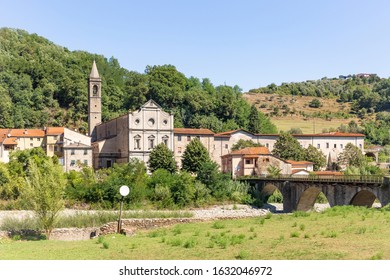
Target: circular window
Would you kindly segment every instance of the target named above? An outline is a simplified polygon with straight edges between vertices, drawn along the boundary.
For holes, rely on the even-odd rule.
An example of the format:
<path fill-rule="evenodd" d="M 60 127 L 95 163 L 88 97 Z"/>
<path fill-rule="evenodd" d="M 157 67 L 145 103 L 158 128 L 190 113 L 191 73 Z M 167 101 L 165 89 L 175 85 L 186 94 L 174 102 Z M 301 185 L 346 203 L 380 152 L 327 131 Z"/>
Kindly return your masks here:
<path fill-rule="evenodd" d="M 135 123 L 137 126 L 140 122 L 140 120 L 138 119 L 137 120 L 136 118 Z"/>
<path fill-rule="evenodd" d="M 151 117 L 148 121 L 148 124 L 151 126 L 153 126 L 155 122 L 156 121 L 152 118 Z"/>
<path fill-rule="evenodd" d="M 163 121 L 163 125 L 167 125 L 168 123 L 168 122 L 165 118 Z"/>

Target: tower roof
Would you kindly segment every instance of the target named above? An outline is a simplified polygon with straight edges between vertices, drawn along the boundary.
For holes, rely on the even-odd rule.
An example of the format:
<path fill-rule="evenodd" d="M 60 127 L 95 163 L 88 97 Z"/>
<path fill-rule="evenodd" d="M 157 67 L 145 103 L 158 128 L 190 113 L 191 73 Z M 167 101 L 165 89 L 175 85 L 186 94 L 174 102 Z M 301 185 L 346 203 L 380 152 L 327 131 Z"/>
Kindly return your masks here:
<path fill-rule="evenodd" d="M 100 78 L 99 75 L 96 64 L 95 60 L 94 59 L 90 75 L 90 78 Z"/>

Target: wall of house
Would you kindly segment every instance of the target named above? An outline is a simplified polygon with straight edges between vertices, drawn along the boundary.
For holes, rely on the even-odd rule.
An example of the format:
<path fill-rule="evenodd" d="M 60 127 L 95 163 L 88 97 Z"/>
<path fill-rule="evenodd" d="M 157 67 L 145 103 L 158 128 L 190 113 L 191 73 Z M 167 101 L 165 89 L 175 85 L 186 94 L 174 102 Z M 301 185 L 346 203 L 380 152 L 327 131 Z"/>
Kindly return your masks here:
<path fill-rule="evenodd" d="M 290 164 L 286 162 L 271 155 L 260 155 L 258 161 L 258 171 L 260 175 L 269 175 L 268 168 L 271 166 L 277 167 L 277 168 L 281 169 L 280 174 L 291 174 L 292 169 Z"/>
<path fill-rule="evenodd" d="M 91 147 L 83 146 L 78 147 L 71 145 L 72 146 L 65 147 L 64 150 L 64 168 L 67 173 L 71 170 L 75 170 L 77 171 L 81 170 L 83 165 L 84 165 L 92 167 L 93 161 L 92 163 L 93 158 L 92 151 Z"/>
<path fill-rule="evenodd" d="M 214 136 L 212 135 L 207 135 L 185 134 L 186 133 L 181 134 L 175 133 L 174 136 L 174 150 L 175 160 L 179 168 L 181 167 L 182 156 L 188 144 L 196 137 L 198 137 L 200 141 L 203 145 L 209 152 L 210 156 L 210 158 L 214 158 L 213 155 L 213 151 L 215 150 L 214 143 Z M 219 157 L 219 163 L 221 160 Z"/>

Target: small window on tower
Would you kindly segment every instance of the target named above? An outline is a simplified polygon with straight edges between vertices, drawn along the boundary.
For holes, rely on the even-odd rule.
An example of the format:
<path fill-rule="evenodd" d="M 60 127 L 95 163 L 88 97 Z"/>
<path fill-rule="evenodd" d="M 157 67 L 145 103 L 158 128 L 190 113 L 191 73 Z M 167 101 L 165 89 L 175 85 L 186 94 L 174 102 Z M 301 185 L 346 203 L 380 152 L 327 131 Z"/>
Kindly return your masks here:
<path fill-rule="evenodd" d="M 93 87 L 93 96 L 98 96 L 98 87 L 99 86 L 95 85 Z"/>

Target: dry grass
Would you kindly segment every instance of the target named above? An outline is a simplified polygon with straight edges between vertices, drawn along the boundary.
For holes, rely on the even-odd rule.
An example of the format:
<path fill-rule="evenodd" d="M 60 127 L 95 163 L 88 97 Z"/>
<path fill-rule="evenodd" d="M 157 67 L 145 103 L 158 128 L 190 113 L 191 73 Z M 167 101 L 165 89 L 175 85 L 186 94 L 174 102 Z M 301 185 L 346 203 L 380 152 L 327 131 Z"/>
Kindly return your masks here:
<path fill-rule="evenodd" d="M 247 219 L 219 221 L 217 227 L 214 222 L 188 224 L 150 231 L 139 232 L 133 237 L 113 235 L 102 237 L 98 240 L 70 242 L 52 241 L 20 241 L 4 240 L 0 241 L 1 259 L 8 259 L 156 259 L 263 259 L 350 259 L 354 260 L 363 259 L 390 259 L 390 212 L 373 209 L 346 207 L 337 207 L 321 213 L 317 213 L 290 215 L 273 215 L 268 219 L 253 218 Z M 103 242 L 107 245 L 102 247 Z"/>
<path fill-rule="evenodd" d="M 276 94 L 244 94 L 244 98 L 251 104 L 255 104 L 258 109 L 265 114 L 270 114 L 273 110 L 274 105 L 278 107 L 281 113 L 279 117 L 272 116 L 271 119 L 274 124 L 278 127 L 278 130 L 288 131 L 292 128 L 300 128 L 303 133 L 321 133 L 325 129 L 335 129 L 342 124 L 348 124 L 351 120 L 358 121 L 358 118 L 351 118 L 347 119 L 339 118 L 333 118 L 330 120 L 326 120 L 323 118 L 310 118 L 302 116 L 300 112 L 311 115 L 311 114 L 324 112 L 335 113 L 343 112 L 347 114 L 351 111 L 351 103 L 338 103 L 335 98 L 320 98 L 308 96 L 280 96 Z M 320 100 L 323 106 L 320 108 L 311 108 L 307 105 L 315 98 Z M 296 114 L 290 114 L 283 116 L 282 111 L 283 113 L 282 105 L 287 105 L 291 111 L 295 110 Z"/>

